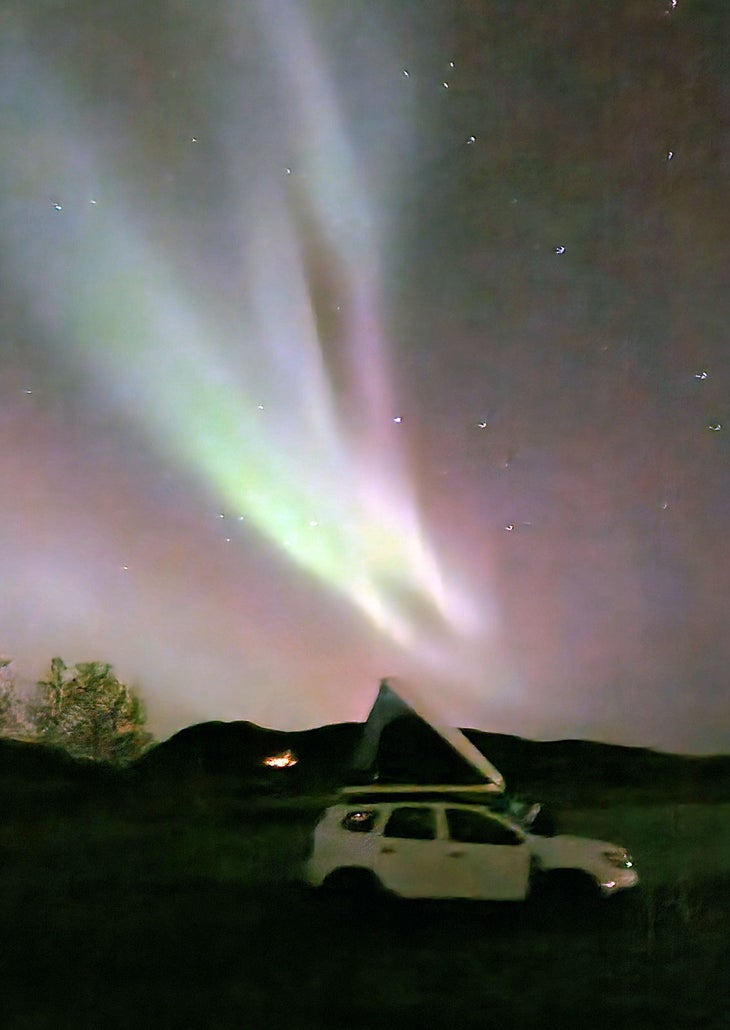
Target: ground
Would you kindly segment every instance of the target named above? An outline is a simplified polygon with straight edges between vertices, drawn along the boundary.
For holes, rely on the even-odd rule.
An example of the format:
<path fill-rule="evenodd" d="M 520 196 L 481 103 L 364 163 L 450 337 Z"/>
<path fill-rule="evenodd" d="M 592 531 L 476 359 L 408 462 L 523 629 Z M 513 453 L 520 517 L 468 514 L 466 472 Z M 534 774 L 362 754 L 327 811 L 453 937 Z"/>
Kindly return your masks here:
<path fill-rule="evenodd" d="M 285 1024 L 291 1028 L 456 1027 L 460 1028 L 601 1027 L 726 1029 L 730 1024 L 728 915 L 730 911 L 730 805 L 621 806 L 560 813 L 563 828 L 624 842 L 635 854 L 644 882 L 640 893 L 612 900 L 598 913 L 550 914 L 532 906 L 461 903 L 360 902 L 327 897 L 298 885 L 296 878 L 317 809 L 317 801 L 217 801 L 209 796 L 183 799 L 155 798 L 37 804 L 32 812 L 10 814 L 0 826 L 0 853 L 3 861 L 0 968 L 5 1030 L 145 1027 L 228 1028 Z"/>

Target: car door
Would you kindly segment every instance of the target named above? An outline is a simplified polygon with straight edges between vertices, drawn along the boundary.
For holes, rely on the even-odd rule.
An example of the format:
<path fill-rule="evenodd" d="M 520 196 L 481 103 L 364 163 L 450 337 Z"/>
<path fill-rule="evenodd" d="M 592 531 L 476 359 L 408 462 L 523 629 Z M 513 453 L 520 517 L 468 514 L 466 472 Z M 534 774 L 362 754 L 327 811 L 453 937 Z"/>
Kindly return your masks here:
<path fill-rule="evenodd" d="M 432 805 L 405 805 L 393 807 L 383 829 L 376 858 L 376 874 L 385 887 L 405 897 L 442 897 L 440 876 L 441 856 L 440 848 L 446 842 L 437 840 L 437 824 L 436 813 Z"/>
<path fill-rule="evenodd" d="M 523 834 L 497 816 L 478 810 L 448 806 L 445 812 L 449 839 L 445 860 L 449 865 L 449 879 L 454 892 L 452 896 L 496 900 L 520 900 L 525 898 L 529 889 L 530 851 Z"/>

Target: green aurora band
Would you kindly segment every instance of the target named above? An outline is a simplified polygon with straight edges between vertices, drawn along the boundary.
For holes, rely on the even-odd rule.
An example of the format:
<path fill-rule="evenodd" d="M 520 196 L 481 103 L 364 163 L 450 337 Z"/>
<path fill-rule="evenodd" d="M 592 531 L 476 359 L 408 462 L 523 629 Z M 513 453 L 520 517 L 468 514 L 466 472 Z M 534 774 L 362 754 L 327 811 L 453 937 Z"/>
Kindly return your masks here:
<path fill-rule="evenodd" d="M 295 564 L 345 598 L 400 647 L 416 654 L 430 667 L 449 668 L 455 647 L 487 628 L 460 584 L 448 583 L 422 524 L 393 397 L 380 310 L 379 272 L 386 234 L 370 215 L 336 99 L 300 7 L 266 0 L 258 10 L 291 103 L 285 113 L 290 129 L 286 142 L 295 174 L 283 167 L 277 179 L 263 175 L 253 191 L 245 184 L 233 205 L 246 223 L 240 308 L 228 318 L 206 311 L 154 238 L 150 226 L 126 198 L 85 199 L 77 184 L 79 166 L 96 182 L 105 182 L 105 167 L 89 129 L 94 105 L 70 99 L 74 84 L 60 84 L 28 54 L 17 57 L 28 66 L 15 80 L 33 83 L 31 94 L 15 107 L 26 115 L 14 128 L 45 162 L 59 165 L 59 181 L 75 185 L 80 226 L 62 260 L 50 258 L 43 329 L 58 337 L 119 410 L 146 432 L 152 445 L 201 478 L 221 499 L 221 511 L 243 517 Z M 323 340 L 321 292 L 336 280 L 338 324 L 334 339 Z M 18 289 L 30 290 L 35 257 L 19 238 L 15 260 Z M 234 41 L 238 27 L 232 7 L 230 30 Z M 73 217 L 71 201 L 57 215 Z"/>

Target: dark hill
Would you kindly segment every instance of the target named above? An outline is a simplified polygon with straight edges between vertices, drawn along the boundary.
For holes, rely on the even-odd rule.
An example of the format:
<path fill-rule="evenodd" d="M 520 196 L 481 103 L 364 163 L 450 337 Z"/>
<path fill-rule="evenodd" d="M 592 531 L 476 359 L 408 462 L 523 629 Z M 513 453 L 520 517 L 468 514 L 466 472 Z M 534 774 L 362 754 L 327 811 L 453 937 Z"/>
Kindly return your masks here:
<path fill-rule="evenodd" d="M 101 763 L 79 760 L 73 757 L 61 748 L 48 746 L 30 741 L 0 738 L 0 780 L 22 778 L 27 780 L 38 779 L 50 779 L 76 781 L 86 780 L 90 777 L 103 778 L 114 775 L 115 770 Z"/>
<path fill-rule="evenodd" d="M 730 756 L 692 757 L 674 755 L 648 749 L 577 740 L 539 742 L 513 736 L 468 729 L 463 732 L 504 774 L 509 790 L 537 795 L 547 800 L 581 801 L 616 792 L 660 800 L 730 800 Z M 355 782 L 351 766 L 354 750 L 362 734 L 362 723 L 335 724 L 309 730 L 290 732 L 267 729 L 248 722 L 210 722 L 187 727 L 150 750 L 135 766 L 141 775 L 155 779 L 233 778 L 254 789 L 295 792 L 333 788 L 345 782 Z M 417 717 L 401 716 L 383 729 L 377 771 L 382 782 L 474 782 L 440 738 Z M 269 769 L 263 759 L 289 750 L 295 754 L 298 764 L 288 769 Z"/>
<path fill-rule="evenodd" d="M 125 775 L 121 770 L 101 763 L 78 761 L 61 749 L 45 746 L 39 743 L 0 738 L 0 818 L 26 816 L 33 812 L 53 810 L 65 810 L 71 805 L 115 796 L 118 788 L 122 788 L 125 781 Z"/>
<path fill-rule="evenodd" d="M 309 730 L 286 732 L 260 727 L 248 721 L 223 722 L 213 721 L 187 727 L 149 750 L 135 765 L 135 769 L 145 777 L 187 780 L 202 777 L 234 777 L 256 786 L 305 790 L 338 782 L 349 762 L 362 728 L 358 723 L 337 724 Z M 286 769 L 269 768 L 263 763 L 267 757 L 280 755 L 292 750 L 298 764 Z"/>
<path fill-rule="evenodd" d="M 345 783 L 368 782 L 368 775 L 353 772 L 352 759 L 363 732 L 363 723 L 343 723 L 302 731 L 278 731 L 243 721 L 203 723 L 187 727 L 152 748 L 126 772 L 97 763 L 76 761 L 63 751 L 33 743 L 0 739 L 0 806 L 7 811 L 44 798 L 109 796 L 117 788 L 143 789 L 156 783 L 166 788 L 206 784 L 213 792 L 231 788 L 238 794 L 315 794 L 332 790 Z M 686 757 L 640 748 L 573 740 L 543 742 L 469 729 L 463 732 L 504 774 L 509 791 L 560 803 L 610 803 L 612 798 L 663 802 L 730 801 L 730 756 Z M 381 782 L 474 782 L 449 747 L 421 719 L 405 715 L 383 728 L 376 771 Z M 264 759 L 292 751 L 298 762 L 289 768 L 269 768 Z"/>
<path fill-rule="evenodd" d="M 549 790 L 554 787 L 572 791 L 577 795 L 609 791 L 651 796 L 656 799 L 683 801 L 702 800 L 713 801 L 730 800 L 730 755 L 696 757 L 671 754 L 647 748 L 608 744 L 583 740 L 534 741 L 516 737 L 465 729 L 465 734 L 503 773 L 511 790 Z"/>

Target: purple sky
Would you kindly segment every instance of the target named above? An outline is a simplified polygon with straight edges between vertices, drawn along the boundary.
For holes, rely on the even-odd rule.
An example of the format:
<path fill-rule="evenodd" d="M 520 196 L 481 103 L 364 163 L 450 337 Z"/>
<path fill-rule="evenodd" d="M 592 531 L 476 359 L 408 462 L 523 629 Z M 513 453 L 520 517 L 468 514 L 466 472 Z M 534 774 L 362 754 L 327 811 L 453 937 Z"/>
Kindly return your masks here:
<path fill-rule="evenodd" d="M 0 645 L 23 684 L 37 679 L 56 653 L 67 662 L 104 659 L 142 693 L 158 736 L 203 719 L 247 719 L 282 729 L 364 718 L 383 675 L 403 675 L 453 724 L 543 738 L 580 737 L 697 753 L 728 750 L 728 405 L 729 39 L 725 1 L 615 0 L 611 2 L 304 0 L 193 3 L 70 0 L 69 4 L 10 2 L 2 7 L 0 77 L 7 117 L 0 153 L 0 454 L 3 472 L 0 520 Z"/>

